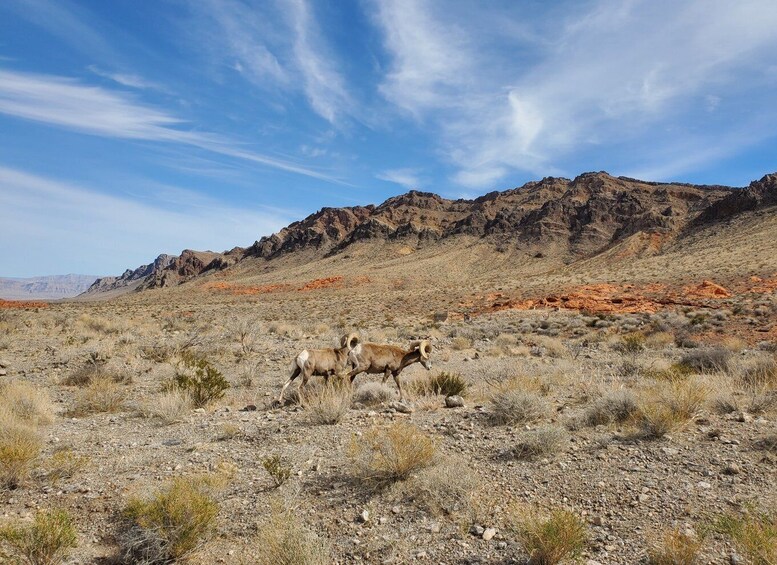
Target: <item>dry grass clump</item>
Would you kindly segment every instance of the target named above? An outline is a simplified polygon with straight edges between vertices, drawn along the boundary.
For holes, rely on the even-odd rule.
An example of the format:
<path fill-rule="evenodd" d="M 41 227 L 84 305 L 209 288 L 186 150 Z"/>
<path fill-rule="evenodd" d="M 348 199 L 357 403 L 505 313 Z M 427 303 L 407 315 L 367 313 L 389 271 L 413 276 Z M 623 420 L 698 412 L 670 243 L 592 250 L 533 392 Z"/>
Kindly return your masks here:
<path fill-rule="evenodd" d="M 376 405 L 391 401 L 394 397 L 394 389 L 383 383 L 374 381 L 370 381 L 364 383 L 357 388 L 354 394 L 354 401 L 369 406 Z"/>
<path fill-rule="evenodd" d="M 491 394 L 490 401 L 489 420 L 495 425 L 529 423 L 537 421 L 547 413 L 548 409 L 547 402 L 538 394 L 516 387 L 516 381 L 511 381 L 500 387 Z"/>
<path fill-rule="evenodd" d="M 777 453 L 777 433 L 771 433 L 759 439 L 754 444 L 760 449 Z"/>
<path fill-rule="evenodd" d="M 606 393 L 592 403 L 586 410 L 584 417 L 586 423 L 592 426 L 609 424 L 614 422 L 621 423 L 628 421 L 634 414 L 638 408 L 636 395 L 630 390 L 626 389 L 618 389 Z"/>
<path fill-rule="evenodd" d="M 256 562 L 262 565 L 328 565 L 332 562 L 330 545 L 327 540 L 317 535 L 302 522 L 297 512 L 293 509 L 284 508 L 279 504 L 274 504 L 271 515 L 260 527 L 256 545 L 257 549 Z"/>
<path fill-rule="evenodd" d="M 676 528 L 664 532 L 660 539 L 652 543 L 647 552 L 647 561 L 649 565 L 694 565 L 698 563 L 699 553 L 701 549 L 703 542 L 695 537 L 682 532 Z"/>
<path fill-rule="evenodd" d="M 684 368 L 694 372 L 703 373 L 725 372 L 729 370 L 731 357 L 731 351 L 722 347 L 713 347 L 693 350 L 683 355 L 678 364 L 679 368 Z"/>
<path fill-rule="evenodd" d="M 77 320 L 77 323 L 84 328 L 99 334 L 104 334 L 108 335 L 113 334 L 118 334 L 122 332 L 122 328 L 113 321 L 83 313 Z"/>
<path fill-rule="evenodd" d="M 88 464 L 89 457 L 77 454 L 71 449 L 66 447 L 58 450 L 46 461 L 46 477 L 52 484 L 56 484 L 59 480 L 72 478 Z"/>
<path fill-rule="evenodd" d="M 98 413 L 111 413 L 119 411 L 122 408 L 127 395 L 126 389 L 111 379 L 107 378 L 94 379 L 86 388 L 80 391 L 75 404 L 70 414 L 74 416 L 83 416 Z"/>
<path fill-rule="evenodd" d="M 618 352 L 632 354 L 642 352 L 645 348 L 646 336 L 640 332 L 634 332 L 623 335 L 613 348 Z"/>
<path fill-rule="evenodd" d="M 539 356 L 546 356 L 559 359 L 566 357 L 569 353 L 569 351 L 562 341 L 559 339 L 547 336 L 537 335 L 531 337 L 535 344 L 533 351 Z"/>
<path fill-rule="evenodd" d="M 644 346 L 649 349 L 662 349 L 674 343 L 675 339 L 673 333 L 662 331 L 651 333 L 645 337 Z"/>
<path fill-rule="evenodd" d="M 11 549 L 13 555 L 17 558 L 19 563 L 26 563 L 30 565 L 58 565 L 65 562 L 71 549 L 77 546 L 77 535 L 70 516 L 65 510 L 54 510 L 37 512 L 33 522 L 18 522 L 0 527 L 0 540 Z"/>
<path fill-rule="evenodd" d="M 464 336 L 455 336 L 451 341 L 451 348 L 457 351 L 468 349 L 472 347 L 472 340 Z"/>
<path fill-rule="evenodd" d="M 54 421 L 54 406 L 46 391 L 26 382 L 20 381 L 11 381 L 0 386 L 0 413 L 10 414 L 15 418 L 28 425 L 49 424 Z"/>
<path fill-rule="evenodd" d="M 465 519 L 472 514 L 473 494 L 477 489 L 478 481 L 465 462 L 455 458 L 446 457 L 431 466 L 421 470 L 402 483 L 395 484 L 388 493 L 390 499 L 404 500 L 412 503 L 414 507 L 421 509 L 433 516 L 459 516 Z"/>
<path fill-rule="evenodd" d="M 511 450 L 511 455 L 517 459 L 524 460 L 531 460 L 543 457 L 549 457 L 563 450 L 568 442 L 569 436 L 568 432 L 562 427 L 555 425 L 548 425 L 539 427 L 535 429 L 523 432 L 519 436 L 516 444 Z"/>
<path fill-rule="evenodd" d="M 408 383 L 408 387 L 413 394 L 421 396 L 438 395 L 450 396 L 455 395 L 465 396 L 467 394 L 468 384 L 462 375 L 458 373 L 446 372 L 440 372 L 436 374 L 428 377 L 414 379 Z"/>
<path fill-rule="evenodd" d="M 680 427 L 693 417 L 703 406 L 710 390 L 701 380 L 693 378 L 660 383 L 654 387 L 643 392 L 638 402 L 638 409 L 634 416 L 635 421 L 643 436 L 647 438 L 659 438 Z"/>
<path fill-rule="evenodd" d="M 301 404 L 308 414 L 309 419 L 312 423 L 320 425 L 333 425 L 339 423 L 348 412 L 352 401 L 352 394 L 350 388 L 346 386 L 331 385 L 308 391 L 301 392 Z"/>
<path fill-rule="evenodd" d="M 349 454 L 354 464 L 356 473 L 360 478 L 381 485 L 404 481 L 417 472 L 432 465 L 436 452 L 436 446 L 429 436 L 415 426 L 404 422 L 398 422 L 386 428 L 371 428 L 360 437 L 354 438 L 350 447 Z"/>
<path fill-rule="evenodd" d="M 748 398 L 746 408 L 753 413 L 765 413 L 777 407 L 777 361 L 773 358 L 759 360 L 744 369 L 739 379 L 739 383 L 744 390 Z"/>
<path fill-rule="evenodd" d="M 192 409 L 192 403 L 188 394 L 182 391 L 174 389 L 165 391 L 149 400 L 142 408 L 143 414 L 147 417 L 155 418 L 166 424 L 171 424 L 184 421 Z"/>
<path fill-rule="evenodd" d="M 529 563 L 533 565 L 554 565 L 566 558 L 576 558 L 586 546 L 587 540 L 586 526 L 580 518 L 571 512 L 562 510 L 556 510 L 546 519 L 527 519 L 520 526 L 518 532 L 519 539 L 530 557 Z"/>
<path fill-rule="evenodd" d="M 290 477 L 292 473 L 292 467 L 281 455 L 275 454 L 262 459 L 262 465 L 273 481 L 275 487 L 277 488 L 283 485 Z"/>
<path fill-rule="evenodd" d="M 36 430 L 10 415 L 0 413 L 0 487 L 14 489 L 21 485 L 27 479 L 39 456 L 42 448 L 42 441 Z"/>
<path fill-rule="evenodd" d="M 128 384 L 132 384 L 132 375 L 125 373 L 121 373 L 112 371 L 107 368 L 104 363 L 89 361 L 81 367 L 69 373 L 66 377 L 62 379 L 61 384 L 67 386 L 86 387 L 96 380 L 112 380 L 117 383 Z"/>
<path fill-rule="evenodd" d="M 180 477 L 173 480 L 162 489 L 150 497 L 145 498 L 133 497 L 128 503 L 123 512 L 129 526 L 121 533 L 121 544 L 124 558 L 127 562 L 151 564 L 164 564 L 183 559 L 195 552 L 213 531 L 218 510 L 218 504 L 212 495 L 215 477 Z"/>
<path fill-rule="evenodd" d="M 735 543 L 748 557 L 754 565 L 774 565 L 777 561 L 777 514 L 773 513 L 752 512 L 746 515 L 738 516 L 726 515 L 720 517 L 715 525 L 717 530 L 731 537 Z"/>

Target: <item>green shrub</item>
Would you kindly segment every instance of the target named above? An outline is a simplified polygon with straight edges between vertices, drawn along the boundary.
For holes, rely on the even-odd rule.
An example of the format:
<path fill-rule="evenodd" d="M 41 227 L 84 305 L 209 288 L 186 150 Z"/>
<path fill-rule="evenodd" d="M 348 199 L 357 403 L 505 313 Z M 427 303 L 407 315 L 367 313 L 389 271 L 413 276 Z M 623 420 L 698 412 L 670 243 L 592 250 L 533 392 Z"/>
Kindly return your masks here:
<path fill-rule="evenodd" d="M 456 395 L 465 396 L 468 388 L 468 384 L 461 374 L 446 372 L 441 372 L 429 378 L 429 389 L 435 394 L 450 396 Z"/>
<path fill-rule="evenodd" d="M 4 417 L 0 413 L 0 487 L 15 489 L 26 480 L 40 454 L 42 447 L 42 441 L 37 431 L 9 417 Z"/>
<path fill-rule="evenodd" d="M 69 550 L 77 546 L 77 535 L 70 516 L 66 511 L 60 510 L 39 511 L 35 517 L 34 522 L 8 525 L 0 528 L 0 540 L 6 544 L 21 562 L 31 565 L 57 565 L 64 562 L 68 555 Z"/>
<path fill-rule="evenodd" d="M 731 537 L 739 548 L 748 556 L 754 565 L 774 565 L 777 561 L 777 514 L 770 515 L 765 513 L 755 511 L 748 514 L 740 516 L 727 515 L 719 517 L 715 526 L 718 531 Z"/>
<path fill-rule="evenodd" d="M 616 347 L 618 351 L 625 353 L 637 353 L 643 351 L 645 348 L 646 336 L 640 332 L 635 332 L 624 335 Z"/>
<path fill-rule="evenodd" d="M 171 388 L 176 388 L 187 393 L 190 397 L 195 407 L 203 407 L 212 401 L 222 398 L 230 385 L 226 378 L 205 358 L 189 351 L 183 351 L 181 355 L 181 359 Z"/>
<path fill-rule="evenodd" d="M 290 477 L 292 473 L 292 468 L 281 456 L 276 454 L 277 455 L 267 456 L 262 461 L 262 465 L 271 477 L 276 488 L 277 488 L 284 484 Z"/>
<path fill-rule="evenodd" d="M 555 565 L 567 557 L 575 558 L 581 553 L 587 542 L 587 536 L 585 524 L 578 516 L 568 511 L 558 510 L 551 513 L 550 517 L 546 520 L 530 519 L 524 522 L 519 529 L 519 538 L 525 549 L 530 556 L 530 563 L 534 565 Z"/>
<path fill-rule="evenodd" d="M 662 537 L 648 548 L 647 555 L 647 559 L 648 565 L 693 565 L 698 563 L 698 555 L 702 546 L 703 541 L 686 534 L 676 529 L 665 531 Z"/>

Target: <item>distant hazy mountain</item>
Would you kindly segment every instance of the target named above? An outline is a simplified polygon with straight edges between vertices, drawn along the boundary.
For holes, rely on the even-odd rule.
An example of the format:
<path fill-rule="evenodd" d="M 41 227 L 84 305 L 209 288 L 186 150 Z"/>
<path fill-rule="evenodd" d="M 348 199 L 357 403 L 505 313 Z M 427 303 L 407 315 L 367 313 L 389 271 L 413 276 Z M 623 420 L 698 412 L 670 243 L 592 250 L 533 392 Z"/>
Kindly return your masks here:
<path fill-rule="evenodd" d="M 58 275 L 27 278 L 0 278 L 0 298 L 11 300 L 44 299 L 56 299 L 72 297 L 84 292 L 99 277 L 88 275 L 69 274 L 65 275 Z"/>

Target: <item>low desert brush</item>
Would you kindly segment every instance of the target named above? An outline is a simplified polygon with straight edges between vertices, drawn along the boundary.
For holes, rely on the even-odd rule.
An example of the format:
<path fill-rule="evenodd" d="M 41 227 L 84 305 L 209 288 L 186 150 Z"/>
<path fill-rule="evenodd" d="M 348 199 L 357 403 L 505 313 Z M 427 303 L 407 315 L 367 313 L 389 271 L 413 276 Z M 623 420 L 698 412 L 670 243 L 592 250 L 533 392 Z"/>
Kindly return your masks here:
<path fill-rule="evenodd" d="M 182 559 L 195 552 L 214 530 L 216 517 L 219 509 L 218 504 L 212 495 L 213 483 L 208 477 L 180 477 L 173 480 L 165 487 L 151 497 L 130 499 L 123 513 L 128 522 L 128 526 L 121 536 L 124 556 L 127 561 L 151 564 L 163 564 Z"/>
<path fill-rule="evenodd" d="M 563 450 L 567 443 L 569 438 L 568 432 L 562 427 L 554 425 L 547 425 L 523 432 L 519 436 L 516 443 L 510 450 L 512 456 L 521 460 L 531 460 L 543 457 L 549 457 Z"/>
<path fill-rule="evenodd" d="M 490 400 L 489 418 L 494 425 L 510 424 L 519 424 L 535 422 L 544 416 L 548 410 L 547 402 L 537 394 L 523 390 L 506 386 L 498 389 L 492 393 Z"/>
<path fill-rule="evenodd" d="M 171 424 L 184 421 L 189 414 L 192 408 L 192 403 L 190 397 L 186 392 L 175 389 L 161 392 L 160 394 L 151 399 L 143 406 L 142 411 L 145 416 L 155 418 L 166 424 Z"/>
<path fill-rule="evenodd" d="M 119 411 L 122 408 L 127 395 L 126 387 L 121 385 L 109 378 L 94 379 L 87 387 L 81 389 L 71 413 L 73 416 L 81 416 L 98 413 L 111 413 Z"/>
<path fill-rule="evenodd" d="M 262 465 L 271 478 L 275 487 L 277 488 L 281 486 L 291 477 L 292 471 L 292 466 L 281 455 L 275 454 L 262 459 Z"/>
<path fill-rule="evenodd" d="M 719 517 L 715 525 L 718 531 L 731 537 L 735 543 L 749 558 L 754 565 L 774 565 L 777 561 L 777 513 L 770 514 L 757 511 L 753 511 L 747 514 L 740 516 L 727 515 Z"/>
<path fill-rule="evenodd" d="M 646 438 L 653 439 L 657 439 L 662 437 L 680 427 L 686 420 L 678 415 L 672 408 L 660 399 L 652 399 L 650 400 L 641 402 L 638 410 L 635 415 L 635 421 L 641 435 Z"/>
<path fill-rule="evenodd" d="M 189 395 L 194 406 L 198 408 L 203 407 L 211 402 L 222 398 L 230 385 L 226 378 L 205 358 L 186 349 L 180 355 L 180 359 L 174 379 L 168 388 L 181 390 Z"/>
<path fill-rule="evenodd" d="M 361 478 L 382 485 L 405 480 L 415 473 L 433 464 L 437 447 L 429 436 L 414 425 L 398 421 L 387 428 L 372 428 L 359 437 L 354 438 L 350 447 L 349 453 L 355 465 L 357 475 Z"/>
<path fill-rule="evenodd" d="M 680 359 L 678 366 L 694 372 L 703 373 L 725 372 L 729 369 L 732 353 L 727 349 L 719 347 L 692 350 L 687 353 Z"/>
<path fill-rule="evenodd" d="M 63 448 L 56 451 L 46 462 L 46 477 L 51 483 L 56 484 L 59 480 L 71 478 L 84 468 L 89 461 L 89 457 L 75 453 L 71 448 Z"/>
<path fill-rule="evenodd" d="M 449 396 L 456 395 L 465 396 L 468 388 L 468 384 L 461 374 L 448 372 L 440 372 L 432 376 L 414 379 L 409 384 L 412 393 L 419 396 L 428 395 L 440 395 Z"/>
<path fill-rule="evenodd" d="M 530 563 L 534 565 L 554 565 L 566 558 L 575 558 L 583 551 L 587 542 L 587 535 L 585 523 L 574 513 L 562 510 L 556 510 L 546 519 L 528 519 L 519 526 L 518 537 L 530 557 Z"/>
<path fill-rule="evenodd" d="M 632 332 L 634 333 L 629 333 L 622 336 L 619 342 L 615 344 L 615 349 L 620 352 L 630 354 L 639 353 L 645 349 L 646 336 L 640 332 Z"/>
<path fill-rule="evenodd" d="M 385 403 L 390 401 L 395 397 L 394 389 L 384 383 L 373 381 L 369 381 L 359 386 L 355 391 L 353 401 L 369 406 Z"/>
<path fill-rule="evenodd" d="M 11 417 L 0 415 L 0 487 L 14 489 L 21 485 L 27 478 L 34 467 L 42 448 L 42 441 L 37 431 L 33 428 Z"/>
<path fill-rule="evenodd" d="M 584 416 L 586 423 L 593 426 L 598 425 L 604 425 L 612 423 L 622 423 L 628 421 L 637 410 L 637 399 L 632 391 L 625 389 L 619 389 L 607 392 L 593 402 L 587 409 Z"/>
<path fill-rule="evenodd" d="M 324 425 L 331 425 L 339 423 L 348 412 L 350 408 L 352 397 L 351 389 L 346 385 L 339 385 L 334 384 L 301 393 L 301 404 L 306 411 L 311 422 L 315 424 Z"/>
<path fill-rule="evenodd" d="M 260 527 L 256 545 L 257 561 L 251 561 L 260 565 L 328 565 L 332 563 L 331 548 L 327 539 L 319 536 L 304 524 L 300 518 L 300 514 L 292 509 L 283 507 L 280 503 L 274 503 L 272 507 L 271 514 Z"/>
<path fill-rule="evenodd" d="M 46 391 L 30 383 L 19 381 L 12 381 L 0 385 L 0 413 L 11 414 L 15 418 L 28 425 L 51 424 L 54 419 L 54 406 Z"/>
<path fill-rule="evenodd" d="M 664 532 L 662 536 L 651 544 L 647 551 L 647 561 L 649 565 L 696 565 L 699 561 L 699 554 L 704 541 L 692 535 L 687 534 L 676 528 Z"/>
<path fill-rule="evenodd" d="M 37 513 L 33 522 L 18 522 L 0 527 L 0 541 L 9 547 L 20 563 L 25 563 L 29 565 L 57 565 L 65 562 L 70 550 L 77 546 L 77 535 L 70 516 L 65 510 L 48 510 Z"/>

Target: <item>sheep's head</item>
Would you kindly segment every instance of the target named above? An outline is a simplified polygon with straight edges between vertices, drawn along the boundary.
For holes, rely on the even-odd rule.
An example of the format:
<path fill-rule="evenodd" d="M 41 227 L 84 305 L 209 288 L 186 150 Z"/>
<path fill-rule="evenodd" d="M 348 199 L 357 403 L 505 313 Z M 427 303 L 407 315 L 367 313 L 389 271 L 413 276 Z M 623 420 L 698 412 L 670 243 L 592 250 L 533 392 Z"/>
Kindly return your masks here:
<path fill-rule="evenodd" d="M 360 339 L 357 333 L 352 333 L 344 335 L 341 339 L 341 347 L 346 348 L 350 351 L 360 343 Z"/>
<path fill-rule="evenodd" d="M 430 356 L 432 350 L 432 346 L 429 340 L 419 340 L 411 343 L 411 350 L 418 350 L 420 354 L 420 362 L 427 370 L 431 370 L 432 366 Z"/>

